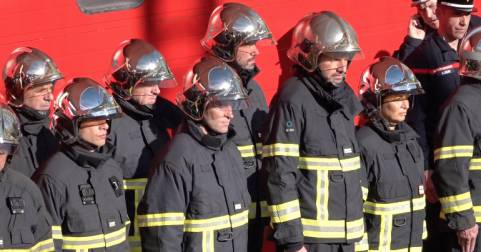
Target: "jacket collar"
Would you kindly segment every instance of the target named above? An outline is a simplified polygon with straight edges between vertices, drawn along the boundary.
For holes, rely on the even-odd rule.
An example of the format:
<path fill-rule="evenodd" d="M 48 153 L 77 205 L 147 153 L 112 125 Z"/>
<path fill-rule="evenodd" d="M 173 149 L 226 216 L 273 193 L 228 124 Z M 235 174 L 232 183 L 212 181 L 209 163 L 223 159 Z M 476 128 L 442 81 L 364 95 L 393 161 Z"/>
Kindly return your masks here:
<path fill-rule="evenodd" d="M 368 125 L 376 132 L 385 140 L 390 143 L 401 143 L 405 142 L 409 140 L 413 140 L 419 137 L 415 132 L 407 123 L 403 122 L 399 123 L 394 130 L 389 130 L 385 121 L 378 116 L 376 116 L 372 119 L 371 119 Z"/>
<path fill-rule="evenodd" d="M 229 127 L 229 132 L 225 134 L 217 134 L 209 133 L 205 134 L 201 128 L 202 127 L 199 123 L 189 119 L 186 119 L 183 127 L 185 131 L 201 144 L 206 147 L 213 150 L 220 150 L 227 141 L 232 138 L 235 134 L 233 129 Z"/>
<path fill-rule="evenodd" d="M 91 151 L 88 150 L 84 147 L 78 144 L 68 145 L 64 145 L 61 147 L 63 152 L 77 164 L 82 167 L 90 167 L 97 168 L 99 167 L 112 156 L 113 148 L 111 144 L 107 142 L 104 146 L 97 150 Z"/>

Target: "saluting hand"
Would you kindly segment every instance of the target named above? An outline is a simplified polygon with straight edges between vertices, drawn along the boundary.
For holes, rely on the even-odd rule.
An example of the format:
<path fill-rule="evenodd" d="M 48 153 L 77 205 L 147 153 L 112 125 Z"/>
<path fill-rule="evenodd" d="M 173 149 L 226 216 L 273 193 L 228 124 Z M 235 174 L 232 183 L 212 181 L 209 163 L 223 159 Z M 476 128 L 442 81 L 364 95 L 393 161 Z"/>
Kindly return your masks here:
<path fill-rule="evenodd" d="M 421 21 L 421 17 L 418 15 L 414 15 L 410 18 L 409 22 L 408 31 L 408 36 L 413 38 L 422 40 L 425 36 L 425 29 Z"/>

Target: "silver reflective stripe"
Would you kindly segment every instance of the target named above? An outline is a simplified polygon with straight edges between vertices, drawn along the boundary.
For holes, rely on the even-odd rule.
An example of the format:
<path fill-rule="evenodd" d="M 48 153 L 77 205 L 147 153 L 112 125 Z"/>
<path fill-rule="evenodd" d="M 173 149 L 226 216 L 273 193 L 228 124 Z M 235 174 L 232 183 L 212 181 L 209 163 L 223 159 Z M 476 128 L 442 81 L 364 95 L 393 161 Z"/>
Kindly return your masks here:
<path fill-rule="evenodd" d="M 124 179 L 123 182 L 124 190 L 144 190 L 147 184 L 147 178 L 139 178 L 137 179 Z"/>
<path fill-rule="evenodd" d="M 214 240 L 213 236 L 214 232 L 212 231 L 206 231 L 202 233 L 202 252 L 214 252 Z"/>
<path fill-rule="evenodd" d="M 469 145 L 461 145 L 457 146 L 453 146 L 443 147 L 439 148 L 434 151 L 434 160 L 444 159 L 448 158 L 459 157 L 472 157 L 474 147 Z"/>
<path fill-rule="evenodd" d="M 331 233 L 335 232 L 338 233 L 345 233 L 345 226 L 330 226 L 332 227 L 326 226 L 303 224 L 303 227 L 304 231 L 311 231 L 316 232 Z"/>
<path fill-rule="evenodd" d="M 393 219 L 392 221 L 392 216 L 381 216 L 381 229 L 379 242 L 380 248 L 379 246 L 379 251 L 390 251 L 390 242 L 389 244 L 390 237 L 392 226 Z"/>
<path fill-rule="evenodd" d="M 472 204 L 471 198 L 470 197 L 468 198 L 460 199 L 456 201 L 444 201 L 442 205 L 443 209 L 446 208 L 458 208 L 456 207 L 461 206 L 467 204 Z"/>
<path fill-rule="evenodd" d="M 328 218 L 328 210 L 329 184 L 328 172 L 326 171 L 318 171 L 317 175 L 318 185 L 317 192 L 319 195 L 319 201 L 317 205 L 318 207 L 317 219 L 320 220 L 327 220 Z"/>
<path fill-rule="evenodd" d="M 148 224 L 157 223 L 165 223 L 165 224 L 169 223 L 182 225 L 181 222 L 183 222 L 185 218 L 183 217 L 185 216 L 167 216 L 151 217 L 143 218 L 143 217 L 141 214 L 137 220 L 137 225 L 140 227 L 145 227 L 150 225 Z M 159 226 L 161 225 L 156 225 Z"/>

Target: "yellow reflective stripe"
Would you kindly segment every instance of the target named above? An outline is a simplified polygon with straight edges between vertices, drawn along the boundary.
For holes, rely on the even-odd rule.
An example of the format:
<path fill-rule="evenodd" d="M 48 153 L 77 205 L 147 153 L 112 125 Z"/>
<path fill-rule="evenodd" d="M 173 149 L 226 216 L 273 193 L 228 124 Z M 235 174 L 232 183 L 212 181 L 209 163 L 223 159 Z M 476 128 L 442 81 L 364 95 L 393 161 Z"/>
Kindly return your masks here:
<path fill-rule="evenodd" d="M 459 145 L 457 146 L 453 146 L 443 147 L 439 148 L 434 151 L 434 160 L 453 158 L 466 157 L 472 157 L 474 148 L 472 145 Z"/>
<path fill-rule="evenodd" d="M 362 196 L 364 201 L 366 201 L 368 196 L 369 189 L 366 187 L 363 186 L 361 187 L 362 191 Z"/>
<path fill-rule="evenodd" d="M 308 219 L 302 218 L 303 232 L 304 236 L 309 237 L 322 238 L 326 238 L 355 239 L 362 238 L 364 234 L 364 225 L 363 218 L 356 220 L 352 221 L 336 220 L 318 220 Z"/>
<path fill-rule="evenodd" d="M 364 212 L 375 215 L 394 215 L 399 214 L 408 213 L 412 211 L 417 211 L 425 209 L 425 197 L 423 196 L 415 199 L 398 202 L 390 203 L 383 203 L 367 201 L 364 204 Z M 410 206 L 412 202 L 412 207 Z"/>
<path fill-rule="evenodd" d="M 300 218 L 301 216 L 299 204 L 299 200 L 297 199 L 295 200 L 284 203 L 276 205 L 272 205 L 268 206 L 268 207 L 272 220 L 273 223 L 277 223 L 286 222 L 295 219 Z"/>
<path fill-rule="evenodd" d="M 380 218 L 380 223 L 379 244 L 379 250 L 382 251 L 391 251 L 390 246 L 391 242 L 392 230 L 392 224 L 393 220 L 392 219 L 392 215 L 381 215 Z"/>
<path fill-rule="evenodd" d="M 360 156 L 345 159 L 331 158 L 309 157 L 299 157 L 299 169 L 315 170 L 328 171 L 342 171 L 346 172 L 360 169 Z"/>
<path fill-rule="evenodd" d="M 269 211 L 268 209 L 268 205 L 266 201 L 260 201 L 260 206 L 261 218 L 265 218 L 270 217 Z M 255 219 L 256 217 L 257 202 L 252 202 L 249 207 L 249 219 Z"/>
<path fill-rule="evenodd" d="M 134 179 L 124 179 L 123 182 L 123 189 L 126 190 L 145 190 L 146 185 L 148 180 L 147 178 L 136 178 Z"/>
<path fill-rule="evenodd" d="M 62 249 L 72 249 L 70 250 L 89 249 L 111 247 L 117 245 L 125 241 L 127 236 L 126 227 L 125 227 L 113 232 L 105 234 L 101 234 L 90 236 L 81 236 L 77 237 L 71 236 L 63 236 L 63 240 Z"/>
<path fill-rule="evenodd" d="M 52 226 L 52 238 L 55 239 L 60 239 L 61 241 L 62 237 L 62 233 L 61 226 Z"/>
<path fill-rule="evenodd" d="M 452 213 L 459 212 L 471 209 L 473 206 L 471 199 L 470 192 L 466 192 L 466 193 L 459 194 L 446 197 L 440 197 L 439 199 L 441 203 L 442 207 L 442 211 L 446 214 Z"/>
<path fill-rule="evenodd" d="M 254 145 L 251 145 L 237 146 L 237 148 L 241 154 L 241 157 L 244 158 L 253 157 L 257 155 L 262 155 L 262 143 L 256 143 L 254 147 Z"/>
<path fill-rule="evenodd" d="M 368 233 L 366 231 L 363 235 L 362 239 L 358 242 L 355 243 L 355 250 L 356 252 L 363 251 L 368 251 L 369 249 L 368 237 Z"/>
<path fill-rule="evenodd" d="M 469 170 L 481 170 L 481 158 L 472 158 L 470 161 Z"/>
<path fill-rule="evenodd" d="M 214 252 L 214 240 L 213 235 L 214 237 L 214 232 L 212 231 L 205 231 L 207 232 L 202 232 L 202 252 Z"/>
<path fill-rule="evenodd" d="M 327 220 L 328 218 L 328 210 L 329 188 L 329 182 L 328 171 L 317 171 L 317 182 L 316 187 L 318 188 L 316 194 L 316 204 L 317 208 L 316 219 L 321 220 Z"/>
<path fill-rule="evenodd" d="M 55 250 L 54 246 L 53 239 L 48 239 L 39 242 L 35 245 L 30 248 L 26 249 L 0 249 L 1 252 L 48 252 L 53 251 Z"/>
<path fill-rule="evenodd" d="M 481 223 L 481 206 L 473 206 L 474 215 L 477 223 Z"/>
<path fill-rule="evenodd" d="M 228 228 L 234 228 L 242 226 L 248 224 L 248 210 L 232 215 L 226 215 L 212 218 L 204 219 L 185 219 L 184 230 L 186 232 L 201 232 L 218 230 Z"/>
<path fill-rule="evenodd" d="M 293 157 L 299 157 L 299 145 L 297 144 L 290 144 L 277 143 L 269 145 L 264 145 L 262 149 L 263 154 L 263 157 L 284 156 Z"/>
<path fill-rule="evenodd" d="M 422 238 L 423 240 L 427 239 L 428 235 L 427 229 L 427 225 L 425 220 L 423 220 L 423 227 Z"/>
<path fill-rule="evenodd" d="M 142 215 L 138 215 L 137 218 L 137 223 L 138 227 L 148 227 L 165 226 L 180 225 L 184 225 L 185 217 L 184 213 L 178 212 L 171 212 L 167 213 L 157 213 Z"/>

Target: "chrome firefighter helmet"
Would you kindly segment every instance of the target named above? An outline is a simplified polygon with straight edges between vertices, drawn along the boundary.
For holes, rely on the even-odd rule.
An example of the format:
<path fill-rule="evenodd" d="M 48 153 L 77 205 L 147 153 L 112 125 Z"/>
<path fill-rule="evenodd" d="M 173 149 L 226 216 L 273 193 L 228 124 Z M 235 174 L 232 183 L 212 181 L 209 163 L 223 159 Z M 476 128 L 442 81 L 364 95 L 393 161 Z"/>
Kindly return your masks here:
<path fill-rule="evenodd" d="M 4 151 L 11 155 L 15 150 L 19 143 L 19 139 L 21 135 L 20 130 L 20 124 L 18 118 L 12 110 L 8 105 L 2 103 L 0 106 L 0 150 Z"/>
<path fill-rule="evenodd" d="M 361 54 L 361 49 L 359 46 L 357 35 L 351 25 L 334 13 L 327 11 L 322 12 L 313 13 L 303 18 L 294 28 L 291 45 L 287 53 L 288 57 L 295 63 L 299 65 L 309 72 L 314 71 L 318 66 L 319 55 L 324 54 L 336 58 L 344 57 L 351 61 L 356 56 Z"/>
<path fill-rule="evenodd" d="M 242 81 L 235 71 L 223 61 L 213 57 L 205 57 L 195 64 L 192 70 L 188 72 L 185 78 L 185 86 L 184 90 L 177 98 L 177 103 L 181 110 L 188 116 L 195 121 L 199 121 L 203 119 L 204 112 L 207 106 L 212 103 L 222 105 L 227 104 L 231 105 L 233 110 L 243 109 L 247 107 L 247 94 L 242 85 Z"/>
<path fill-rule="evenodd" d="M 107 84 L 111 87 L 115 94 L 125 99 L 130 99 L 134 88 L 141 83 L 146 84 L 159 85 L 160 88 L 169 88 L 177 85 L 173 74 L 169 68 L 164 58 L 158 50 L 152 45 L 140 39 L 131 39 L 123 41 L 115 52 L 112 59 L 110 75 L 106 77 Z"/>
<path fill-rule="evenodd" d="M 57 133 L 60 137 L 61 141 L 68 144 L 79 141 L 78 134 L 80 123 L 85 120 L 94 119 L 104 119 L 109 120 L 121 116 L 121 109 L 112 96 L 97 82 L 89 78 L 72 78 L 67 84 L 60 94 L 57 97 L 55 105 L 55 128 Z"/>
<path fill-rule="evenodd" d="M 402 94 L 415 95 L 424 93 L 424 91 L 416 77 L 411 70 L 397 59 L 389 56 L 382 57 L 376 62 L 372 64 L 365 70 L 361 76 L 359 91 L 363 105 L 368 109 L 375 109 L 381 106 L 383 98 L 389 95 L 398 94 Z"/>
<path fill-rule="evenodd" d="M 61 73 L 51 58 L 43 52 L 35 48 L 27 47 L 18 47 L 10 55 L 3 69 L 3 78 L 5 85 L 8 101 L 11 105 L 20 106 L 23 104 L 23 93 L 25 89 L 33 86 L 51 83 L 63 78 Z"/>
<path fill-rule="evenodd" d="M 275 43 L 272 34 L 259 14 L 249 7 L 239 3 L 226 3 L 217 7 L 210 16 L 209 22 L 205 36 L 201 39 L 201 44 L 206 50 L 227 62 L 232 62 L 235 58 L 235 54 L 238 47 L 242 45 L 254 43 L 263 40 L 270 40 Z"/>
<path fill-rule="evenodd" d="M 468 33 L 462 41 L 460 47 L 458 51 L 460 60 L 460 75 L 477 79 L 481 81 L 481 27 L 477 27 Z"/>

